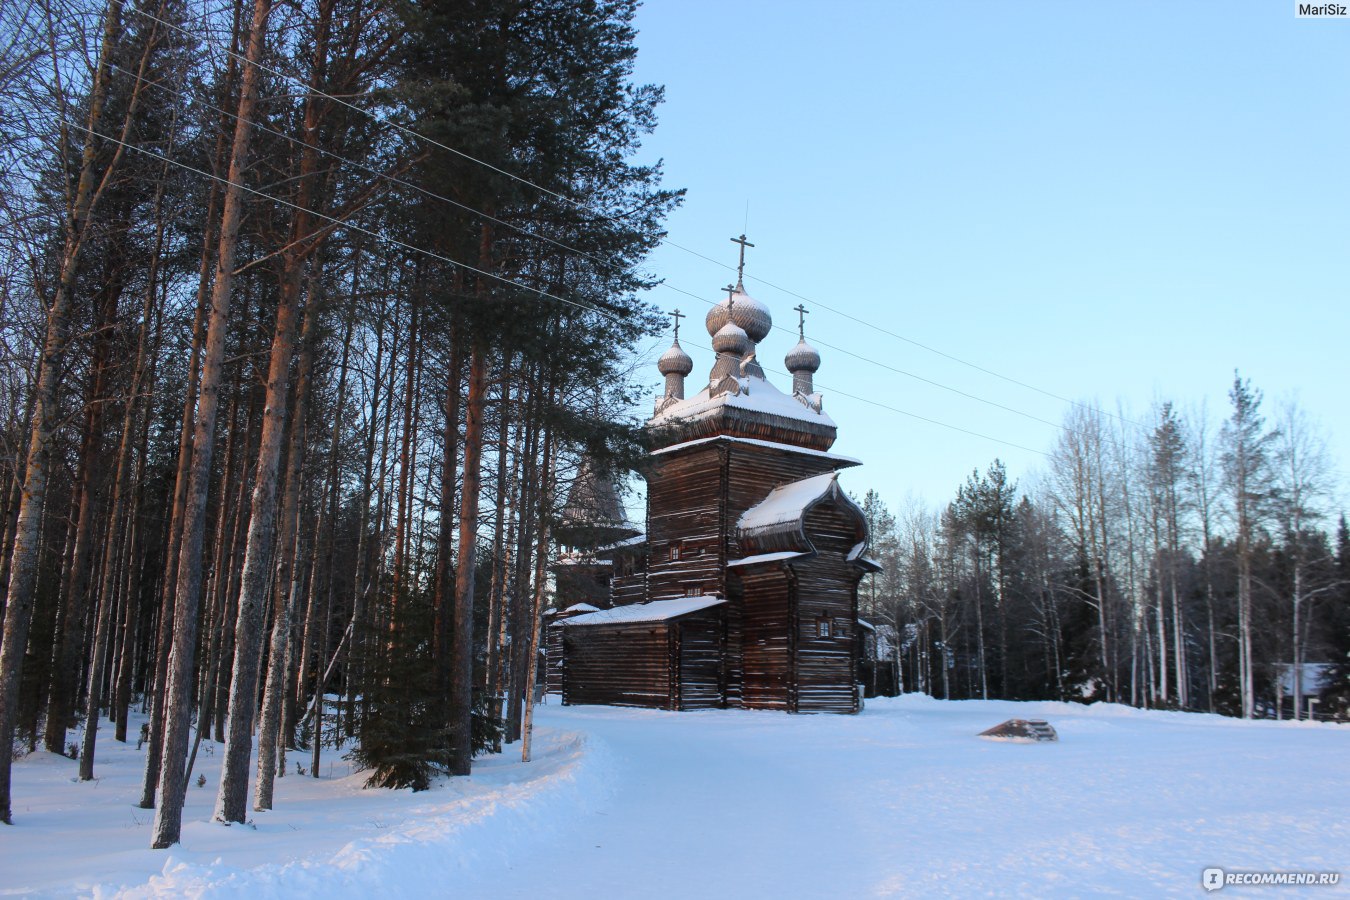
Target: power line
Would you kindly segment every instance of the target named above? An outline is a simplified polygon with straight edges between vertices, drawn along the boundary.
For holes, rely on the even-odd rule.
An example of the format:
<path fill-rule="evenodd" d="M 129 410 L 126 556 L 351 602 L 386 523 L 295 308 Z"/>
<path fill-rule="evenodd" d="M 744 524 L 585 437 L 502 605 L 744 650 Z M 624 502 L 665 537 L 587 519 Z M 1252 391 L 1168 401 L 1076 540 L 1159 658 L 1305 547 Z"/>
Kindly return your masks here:
<path fill-rule="evenodd" d="M 918 420 L 967 435 L 991 441 L 1049 458 L 1051 454 L 1010 441 L 979 432 L 970 430 L 889 405 L 876 400 L 847 392 L 823 383 L 817 383 L 816 386 L 837 395 L 842 396 Z M 767 370 L 779 374 L 786 375 L 788 374 L 771 368 Z"/>
<path fill-rule="evenodd" d="M 325 92 L 305 83 L 303 79 L 257 61 L 253 61 L 237 51 L 223 46 L 218 42 L 197 35 L 180 26 L 162 19 L 138 7 L 133 7 L 134 12 L 190 38 L 214 45 L 219 50 L 247 65 L 253 65 L 264 71 L 297 84 L 305 93 L 320 96 L 367 116 L 400 132 L 427 142 L 445 151 L 487 168 L 517 182 L 531 187 L 593 215 L 613 219 L 619 217 L 600 214 L 581 203 L 558 192 L 545 187 L 420 133 L 395 121 L 380 117 L 340 97 Z"/>
<path fill-rule="evenodd" d="M 349 229 L 413 252 L 420 253 L 446 263 L 521 289 L 533 292 L 543 297 L 613 318 L 623 324 L 629 324 L 623 318 L 612 312 L 553 294 L 549 292 L 476 267 L 436 252 L 419 247 L 319 211 L 306 208 L 284 199 L 230 180 L 144 148 L 101 133 L 82 125 L 67 121 L 65 124 L 91 135 L 120 145 L 125 148 L 139 152 L 198 175 L 277 203 L 296 211 L 311 215 L 337 226 Z"/>
<path fill-rule="evenodd" d="M 256 121 L 240 117 L 237 113 L 226 110 L 187 92 L 161 83 L 125 69 L 110 62 L 109 67 L 144 83 L 181 97 L 194 100 L 210 111 L 244 123 L 263 132 L 290 142 L 300 147 L 312 150 L 328 158 L 351 166 L 359 171 L 394 184 L 417 192 L 427 197 L 453 206 L 524 235 L 553 245 L 559 248 L 588 258 L 595 262 L 615 268 L 622 268 L 619 264 L 526 228 L 499 218 L 489 213 L 443 195 L 409 181 L 371 167 Z"/>
<path fill-rule="evenodd" d="M 812 304 L 854 322 L 921 349 L 980 372 L 1065 403 L 1110 416 L 1135 427 L 1142 427 L 1139 423 L 1133 422 L 1109 411 L 1055 393 L 968 361 L 898 333 L 878 324 L 843 311 L 820 301 L 751 274 L 747 278 L 795 298 Z M 669 241 L 663 242 L 728 270 L 735 267 Z M 846 349 L 840 352 L 850 353 Z"/>
<path fill-rule="evenodd" d="M 67 120 L 68 126 L 203 177 L 277 203 L 296 211 L 312 215 L 339 227 L 346 228 L 409 251 L 421 254 L 559 302 L 604 316 L 626 325 L 630 323 L 617 313 L 560 296 L 544 290 L 478 268 L 430 250 L 425 249 L 318 211 L 309 209 L 281 198 L 200 169 L 144 147 L 129 143 Z M 956 426 L 914 413 L 874 400 L 831 388 L 822 384 L 827 389 L 867 404 L 960 433 L 1043 455 L 1044 453 L 1016 443 Z M 719 355 L 711 348 L 694 341 L 688 341 L 689 345 Z M 787 374 L 777 370 L 769 369 L 776 374 Z"/>
<path fill-rule="evenodd" d="M 424 188 L 405 179 L 391 175 L 253 120 L 242 120 L 238 114 L 221 108 L 188 92 L 166 85 L 110 63 L 110 67 L 142 82 L 177 96 L 194 100 L 210 111 L 240 121 L 271 135 L 316 152 L 328 158 L 351 166 L 357 170 L 473 214 L 522 234 L 584 257 L 616 271 L 625 271 L 627 267 L 550 237 L 499 218 L 469 205 Z M 1057 429 L 1062 429 L 1066 426 L 871 358 L 817 338 L 812 339 L 822 346 L 890 372 L 908 377 L 937 388 Z M 663 280 L 657 283 L 670 290 L 712 306 L 717 302 Z M 791 329 L 774 325 L 774 329 L 791 334 Z"/>
<path fill-rule="evenodd" d="M 136 13 L 194 39 L 199 39 L 246 64 L 252 64 L 265 71 L 296 84 L 305 92 L 323 97 L 390 127 L 504 176 L 564 202 L 592 216 L 613 221 L 623 217 L 596 211 L 581 202 L 445 144 L 397 122 L 377 115 L 340 97 L 325 92 L 305 83 L 303 79 L 259 62 L 250 61 L 243 55 L 214 41 L 200 37 L 177 25 L 166 21 L 138 7 L 132 7 Z M 1046 390 L 960 358 L 804 295 L 752 275 L 750 279 L 926 351 L 986 374 L 1066 403 L 1110 416 L 1137 427 L 1141 426 L 1118 415 Z M 668 236 L 660 239 L 662 243 L 724 268 L 732 267 L 672 240 Z M 1023 415 L 1027 414 L 951 388 L 956 393 Z M 947 387 L 927 379 L 920 379 L 940 387 Z M 1047 420 L 1029 417 L 1043 422 Z"/>

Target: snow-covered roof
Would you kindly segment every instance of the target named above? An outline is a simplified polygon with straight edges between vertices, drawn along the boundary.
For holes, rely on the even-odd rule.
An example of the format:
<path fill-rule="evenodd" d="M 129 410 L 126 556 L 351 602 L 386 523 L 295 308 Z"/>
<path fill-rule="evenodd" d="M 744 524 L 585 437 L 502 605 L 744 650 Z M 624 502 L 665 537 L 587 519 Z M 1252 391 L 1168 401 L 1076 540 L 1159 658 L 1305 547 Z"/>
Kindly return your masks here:
<path fill-rule="evenodd" d="M 847 561 L 858 563 L 864 567 L 879 572 L 883 567 L 873 559 L 864 554 L 868 546 L 868 541 L 865 540 L 856 544 L 847 555 Z"/>
<path fill-rule="evenodd" d="M 830 472 L 775 487 L 764 500 L 744 513 L 737 524 L 742 532 L 753 532 L 799 521 L 807 507 L 830 491 L 837 479 L 837 473 Z"/>
<path fill-rule="evenodd" d="M 693 397 L 671 405 L 648 421 L 654 426 L 672 424 L 676 419 L 687 421 L 713 415 L 726 407 L 763 413 L 829 427 L 836 427 L 834 420 L 824 412 L 812 409 L 793 396 L 784 393 L 765 379 L 752 375 L 740 379 L 742 388 L 740 393 L 723 393 L 714 397 L 706 387 Z"/>
<path fill-rule="evenodd" d="M 858 618 L 857 621 L 858 625 L 862 628 L 869 631 L 875 632 L 875 628 L 872 624 L 861 618 Z"/>
<path fill-rule="evenodd" d="M 639 534 L 629 538 L 615 542 L 611 544 L 596 548 L 595 553 L 607 552 L 641 545 L 646 542 L 646 534 Z"/>
<path fill-rule="evenodd" d="M 768 448 L 830 460 L 845 466 L 861 465 L 861 461 L 853 457 L 766 440 L 720 435 L 688 441 L 651 451 L 652 456 L 667 454 L 716 441 L 722 441 Z"/>
<path fill-rule="evenodd" d="M 874 572 L 879 572 L 884 569 L 879 563 L 864 554 L 868 547 L 868 541 L 864 540 L 856 544 L 846 556 L 847 561 L 855 563 Z"/>
<path fill-rule="evenodd" d="M 880 568 L 861 555 L 866 546 L 866 516 L 855 502 L 838 486 L 838 472 L 828 472 L 777 486 L 758 504 L 745 511 L 737 521 L 737 533 L 743 552 L 771 553 L 786 550 L 813 551 L 813 545 L 805 530 L 807 512 L 821 502 L 828 500 L 855 518 L 856 535 L 865 539 L 855 544 L 848 556 L 849 562 L 875 572 Z"/>
<path fill-rule="evenodd" d="M 601 559 L 596 559 L 588 554 L 586 555 L 571 555 L 561 556 L 555 565 L 562 566 L 612 566 L 614 561 Z"/>
<path fill-rule="evenodd" d="M 781 551 L 756 555 L 739 559 L 727 561 L 727 567 L 748 566 L 776 562 L 808 555 L 805 551 Z"/>
<path fill-rule="evenodd" d="M 571 613 L 578 614 L 582 613 L 599 612 L 599 608 L 590 604 L 582 602 L 570 606 L 563 610 L 564 613 Z"/>
<path fill-rule="evenodd" d="M 725 603 L 724 599 L 714 596 L 705 595 L 693 597 L 684 597 L 667 600 L 623 606 L 591 613 L 566 620 L 567 627 L 654 622 L 665 621 Z"/>

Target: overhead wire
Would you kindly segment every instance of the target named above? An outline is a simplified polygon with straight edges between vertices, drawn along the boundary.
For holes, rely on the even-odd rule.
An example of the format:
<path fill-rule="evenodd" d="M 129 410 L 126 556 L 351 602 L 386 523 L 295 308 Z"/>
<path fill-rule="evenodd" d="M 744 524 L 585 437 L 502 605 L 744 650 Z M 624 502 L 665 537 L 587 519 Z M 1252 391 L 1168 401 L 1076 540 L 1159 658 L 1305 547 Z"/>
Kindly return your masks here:
<path fill-rule="evenodd" d="M 202 41 L 246 64 L 255 65 L 264 71 L 298 85 L 304 92 L 325 98 L 368 117 L 377 122 L 544 193 L 594 217 L 614 221 L 625 217 L 600 212 L 581 202 L 421 133 L 407 126 L 305 83 L 303 79 L 262 63 L 248 60 L 244 55 L 215 41 L 205 38 L 138 7 L 133 7 L 134 12 L 189 37 Z M 1109 416 L 1136 427 L 1141 426 L 1107 410 L 1051 392 L 940 350 L 879 325 L 751 274 L 752 280 L 926 351 L 994 377 L 1063 402 Z M 895 370 L 928 383 L 1042 422 L 1048 421 L 1011 408 L 906 372 Z M 727 269 L 734 267 L 674 241 L 667 236 L 660 239 L 661 243 Z"/>
<path fill-rule="evenodd" d="M 475 215 L 528 237 L 536 239 L 618 271 L 626 270 L 626 266 L 498 217 L 404 179 L 379 170 L 253 120 L 243 120 L 250 126 L 270 135 L 314 151 L 332 160 L 346 164 L 359 171 Z M 936 388 L 1022 417 L 1058 430 L 1068 426 L 963 390 L 869 357 L 814 336 L 813 341 L 821 346 L 887 371 L 907 377 Z M 144 83 L 200 104 L 203 108 L 238 121 L 241 117 L 210 102 L 111 63 L 110 67 Z M 714 307 L 718 302 L 660 279 L 657 285 Z M 792 329 L 775 325 L 774 330 L 792 333 Z"/>
<path fill-rule="evenodd" d="M 141 146 L 127 142 L 77 123 L 67 120 L 66 125 L 97 138 L 108 141 L 197 175 L 310 215 L 339 227 L 363 234 L 385 243 L 447 263 L 531 293 L 606 317 L 625 325 L 630 324 L 623 316 L 600 307 L 563 297 L 545 290 L 479 268 L 439 253 L 363 227 L 347 220 L 337 218 L 233 181 Z M 1001 438 L 953 425 L 874 400 L 822 385 L 826 389 L 876 407 L 957 432 L 1045 456 L 1043 452 Z M 719 355 L 714 349 L 694 341 L 688 341 L 689 345 Z M 775 374 L 787 374 L 770 368 Z"/>

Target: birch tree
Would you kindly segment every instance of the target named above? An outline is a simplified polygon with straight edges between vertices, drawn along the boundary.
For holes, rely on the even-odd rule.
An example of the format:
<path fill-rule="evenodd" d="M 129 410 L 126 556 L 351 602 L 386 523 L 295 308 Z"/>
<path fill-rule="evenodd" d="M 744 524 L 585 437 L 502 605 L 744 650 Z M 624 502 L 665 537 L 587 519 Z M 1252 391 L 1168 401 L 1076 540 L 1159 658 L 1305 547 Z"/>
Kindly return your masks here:
<path fill-rule="evenodd" d="M 1332 559 L 1331 549 L 1323 536 L 1314 531 L 1317 524 L 1326 518 L 1334 479 L 1325 436 L 1292 397 L 1283 403 L 1278 412 L 1278 426 L 1270 447 L 1273 472 L 1273 508 L 1291 564 L 1291 575 L 1287 598 L 1291 655 L 1292 695 L 1295 720 L 1304 714 L 1304 669 L 1313 601 L 1336 590 L 1336 579 L 1329 577 Z M 1327 574 L 1317 578 L 1320 569 Z"/>

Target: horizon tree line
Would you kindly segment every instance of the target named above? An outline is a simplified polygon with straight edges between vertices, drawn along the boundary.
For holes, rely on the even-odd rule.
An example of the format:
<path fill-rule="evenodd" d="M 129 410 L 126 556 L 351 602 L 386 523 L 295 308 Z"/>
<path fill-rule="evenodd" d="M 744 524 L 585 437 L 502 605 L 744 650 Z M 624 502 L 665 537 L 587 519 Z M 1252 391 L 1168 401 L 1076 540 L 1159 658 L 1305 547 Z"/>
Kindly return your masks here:
<path fill-rule="evenodd" d="M 948 698 L 1042 699 L 1119 702 L 1141 707 L 1208 711 L 1241 717 L 1350 718 L 1350 527 L 1335 503 L 1336 476 L 1322 432 L 1295 401 L 1285 402 L 1268 421 L 1261 392 L 1235 372 L 1226 417 L 1216 425 L 1202 410 L 1183 416 L 1171 401 L 1157 404 L 1141 424 L 1080 402 L 1069 409 L 1045 467 L 1022 488 L 999 459 L 970 475 L 947 504 L 933 509 L 913 500 L 895 514 L 873 490 L 860 501 L 873 529 L 873 554 L 884 568 L 862 584 L 863 614 L 884 626 L 885 651 L 897 669 L 897 689 Z"/>

